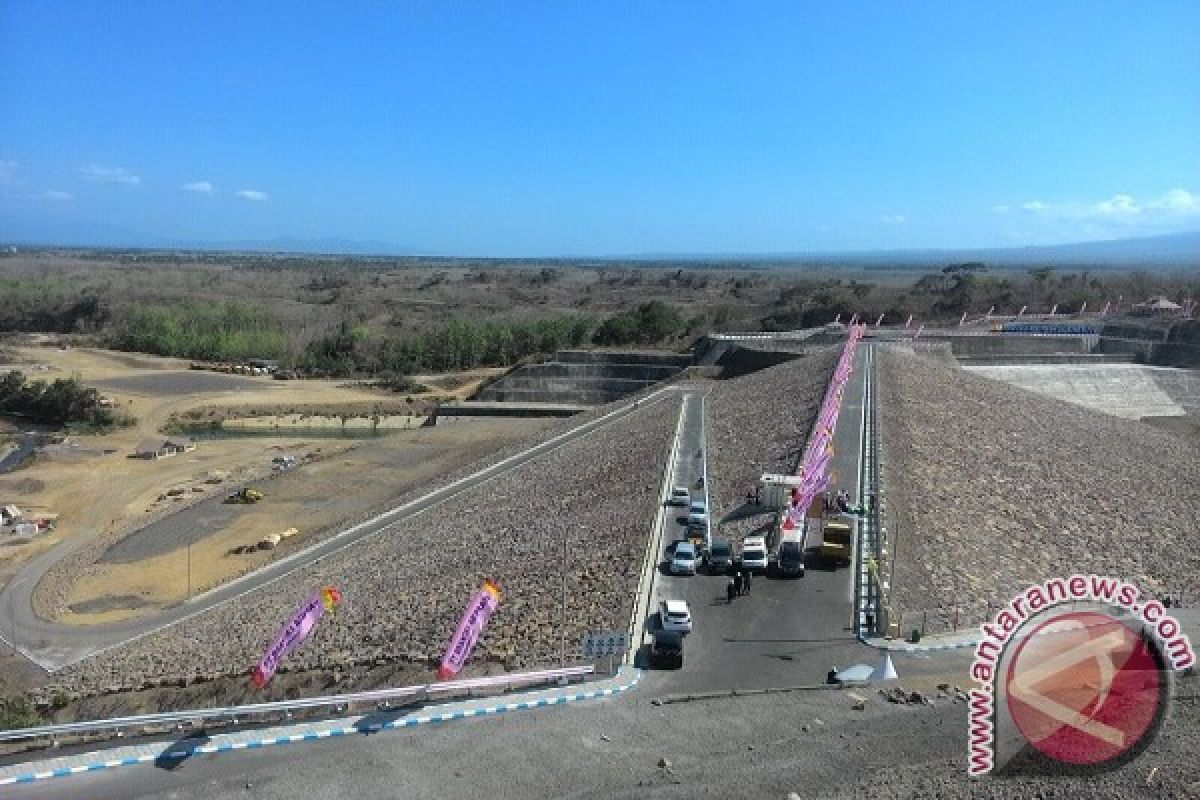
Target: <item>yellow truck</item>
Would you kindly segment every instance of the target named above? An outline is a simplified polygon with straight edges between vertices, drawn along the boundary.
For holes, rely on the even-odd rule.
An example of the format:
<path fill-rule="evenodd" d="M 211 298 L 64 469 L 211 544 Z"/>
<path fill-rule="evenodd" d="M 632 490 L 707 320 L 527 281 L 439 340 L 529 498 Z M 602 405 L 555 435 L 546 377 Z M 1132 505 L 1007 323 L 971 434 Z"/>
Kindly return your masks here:
<path fill-rule="evenodd" d="M 842 519 L 826 518 L 821 520 L 820 531 L 820 555 L 823 560 L 841 564 L 850 565 L 852 557 L 852 547 L 853 523 Z"/>
<path fill-rule="evenodd" d="M 822 561 L 848 565 L 852 564 L 854 523 L 851 519 L 840 515 L 829 515 L 826 504 L 823 497 L 816 497 L 806 511 L 806 547 L 816 552 Z"/>
<path fill-rule="evenodd" d="M 224 503 L 233 504 L 251 504 L 259 502 L 263 497 L 263 493 L 257 489 L 245 487 L 227 497 Z"/>

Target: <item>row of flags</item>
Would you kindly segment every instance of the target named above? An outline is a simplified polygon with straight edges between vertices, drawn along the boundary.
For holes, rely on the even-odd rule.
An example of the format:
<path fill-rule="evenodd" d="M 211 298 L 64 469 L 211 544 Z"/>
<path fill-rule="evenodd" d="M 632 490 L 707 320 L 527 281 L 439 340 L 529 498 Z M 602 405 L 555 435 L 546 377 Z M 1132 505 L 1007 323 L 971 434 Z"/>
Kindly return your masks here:
<path fill-rule="evenodd" d="M 1116 301 L 1106 301 L 1099 312 L 1094 312 L 1097 316 L 1102 318 L 1120 311 L 1124 300 L 1123 295 L 1119 295 Z M 1197 306 L 1197 302 L 1191 298 L 1183 301 L 1182 312 L 1184 316 L 1191 316 Z M 1049 311 L 1039 315 L 1052 318 L 1060 315 L 1059 309 L 1060 304 L 1055 303 Z M 995 314 L 996 308 L 993 304 L 982 317 L 982 321 L 990 321 Z M 1028 312 L 1028 305 L 1022 305 L 1013 317 L 1019 320 Z M 970 312 L 963 312 L 958 323 L 959 327 L 966 325 Z M 1084 300 L 1075 315 L 1081 315 L 1087 313 L 1088 303 Z M 911 329 L 915 317 L 910 313 L 904 325 L 904 329 Z M 874 323 L 874 327 L 880 327 L 886 314 L 879 314 Z M 848 324 L 853 327 L 859 320 L 859 315 L 854 313 Z M 840 323 L 843 315 L 838 312 L 833 322 Z M 925 327 L 921 325 L 918 330 L 918 334 Z M 1062 315 L 1067 315 L 1071 312 L 1063 311 Z M 860 323 L 864 328 L 866 323 Z"/>
<path fill-rule="evenodd" d="M 793 491 L 792 503 L 783 525 L 784 530 L 792 530 L 802 523 L 805 512 L 813 500 L 828 488 L 830 481 L 828 468 L 834 454 L 833 437 L 842 403 L 846 384 L 852 372 L 855 353 L 858 345 L 865 333 L 866 323 L 858 323 L 857 313 L 850 320 L 847 340 L 835 368 L 820 409 L 814 431 L 808 442 L 798 472 L 801 482 Z"/>

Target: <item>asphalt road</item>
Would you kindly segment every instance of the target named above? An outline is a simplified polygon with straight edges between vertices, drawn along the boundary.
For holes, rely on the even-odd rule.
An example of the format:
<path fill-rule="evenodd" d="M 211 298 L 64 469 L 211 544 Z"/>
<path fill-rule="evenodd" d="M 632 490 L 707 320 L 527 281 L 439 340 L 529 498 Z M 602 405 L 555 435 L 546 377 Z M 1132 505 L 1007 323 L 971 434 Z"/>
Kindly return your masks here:
<path fill-rule="evenodd" d="M 855 782 L 863 774 L 925 759 L 933 752 L 955 755 L 955 766 L 965 781 L 965 705 L 920 711 L 873 701 L 865 712 L 852 712 L 845 693 L 823 691 L 654 706 L 650 699 L 661 696 L 661 687 L 650 684 L 639 687 L 632 696 L 406 730 L 328 739 L 283 747 L 194 756 L 183 761 L 123 768 L 11 787 L 6 797 L 87 800 L 126 798 L 239 800 L 243 798 L 357 800 L 368 798 L 450 798 L 484 796 L 497 800 L 524 800 L 547 797 L 594 798 L 785 798 L 792 790 L 807 798 Z M 659 767 L 661 757 L 669 760 L 670 770 Z"/>
<path fill-rule="evenodd" d="M 701 573 L 695 576 L 671 576 L 666 569 L 670 544 L 686 534 L 686 509 L 670 514 L 664 537 L 663 561 L 655 588 L 658 598 L 687 600 L 693 617 L 693 631 L 685 639 L 685 664 L 682 670 L 665 674 L 666 687 L 678 693 L 818 684 L 823 683 L 829 668 L 876 662 L 877 652 L 859 643 L 852 633 L 853 571 L 850 567 L 826 568 L 810 559 L 804 577 L 788 579 L 755 575 L 749 593 L 728 604 L 726 592 L 727 577 Z M 860 350 L 835 433 L 835 456 L 830 470 L 835 479 L 832 489 L 845 488 L 856 497 L 862 423 L 863 375 L 857 364 L 863 360 Z M 703 459 L 697 456 L 704 443 L 702 414 L 686 413 L 679 455 L 671 484 L 695 489 L 703 468 Z M 772 514 L 759 514 L 763 526 L 772 523 Z"/>
<path fill-rule="evenodd" d="M 34 614 L 31 599 L 34 587 L 51 565 L 85 543 L 88 537 L 81 536 L 70 539 L 31 561 L 0 592 L 0 637 L 8 646 L 15 642 L 25 656 L 44 669 L 53 671 L 125 642 L 206 611 L 281 578 L 301 567 L 315 562 L 365 537 L 381 533 L 392 525 L 427 511 L 462 492 L 467 491 L 553 450 L 602 429 L 607 425 L 654 403 L 674 398 L 682 387 L 672 386 L 625 405 L 604 416 L 589 421 L 559 436 L 536 445 L 508 459 L 434 491 L 257 571 L 155 615 L 108 624 L 82 627 L 65 625 L 41 619 Z"/>

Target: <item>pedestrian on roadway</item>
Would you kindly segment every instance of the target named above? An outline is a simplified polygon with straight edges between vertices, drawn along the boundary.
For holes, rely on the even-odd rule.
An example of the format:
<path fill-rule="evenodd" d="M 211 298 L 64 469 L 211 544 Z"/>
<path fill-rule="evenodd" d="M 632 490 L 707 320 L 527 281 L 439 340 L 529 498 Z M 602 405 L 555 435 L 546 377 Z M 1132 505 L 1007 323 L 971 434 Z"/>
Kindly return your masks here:
<path fill-rule="evenodd" d="M 736 592 L 733 579 L 730 579 L 727 585 L 727 599 L 729 605 L 733 603 Z"/>
<path fill-rule="evenodd" d="M 752 574 L 753 570 L 747 570 L 743 582 L 744 594 L 748 594 L 750 593 Z"/>
<path fill-rule="evenodd" d="M 734 590 L 736 595 L 741 595 L 743 592 L 743 577 L 742 572 L 738 570 L 733 580 Z"/>

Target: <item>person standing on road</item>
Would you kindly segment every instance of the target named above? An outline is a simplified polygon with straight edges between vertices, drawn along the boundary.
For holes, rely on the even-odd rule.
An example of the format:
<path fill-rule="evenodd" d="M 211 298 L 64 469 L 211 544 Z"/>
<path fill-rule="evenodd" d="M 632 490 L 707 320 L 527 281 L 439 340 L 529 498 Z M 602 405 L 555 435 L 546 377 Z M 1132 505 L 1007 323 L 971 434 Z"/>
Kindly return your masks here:
<path fill-rule="evenodd" d="M 744 594 L 749 594 L 750 592 L 753 570 L 747 570 L 743 582 Z"/>
<path fill-rule="evenodd" d="M 732 604 L 734 600 L 736 593 L 734 582 L 734 579 L 730 579 L 727 585 L 727 598 L 728 604 Z"/>
<path fill-rule="evenodd" d="M 733 583 L 735 595 L 740 596 L 743 592 L 743 588 L 744 584 L 743 577 L 741 570 L 738 570 L 736 573 L 732 582 Z"/>

